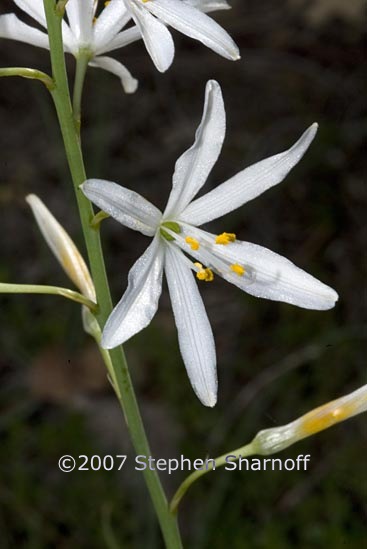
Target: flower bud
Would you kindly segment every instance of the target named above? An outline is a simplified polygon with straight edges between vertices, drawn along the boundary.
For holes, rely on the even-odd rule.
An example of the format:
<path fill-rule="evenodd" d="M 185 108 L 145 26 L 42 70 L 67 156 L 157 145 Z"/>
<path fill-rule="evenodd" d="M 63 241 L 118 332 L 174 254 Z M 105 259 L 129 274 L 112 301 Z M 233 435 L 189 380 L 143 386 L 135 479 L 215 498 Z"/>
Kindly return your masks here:
<path fill-rule="evenodd" d="M 92 301 L 96 302 L 96 296 L 93 281 L 84 260 L 76 246 L 68 234 L 38 197 L 33 194 L 29 194 L 26 199 L 31 208 L 41 232 L 51 250 L 67 275 L 79 289 L 83 295 Z"/>
<path fill-rule="evenodd" d="M 340 422 L 350 418 L 360 413 L 367 411 L 367 384 L 357 390 L 347 395 L 316 408 L 292 422 L 284 426 L 272 428 L 260 431 L 253 440 L 252 444 L 256 449 L 256 453 L 263 455 L 269 455 L 280 451 L 303 439 L 326 429 Z"/>

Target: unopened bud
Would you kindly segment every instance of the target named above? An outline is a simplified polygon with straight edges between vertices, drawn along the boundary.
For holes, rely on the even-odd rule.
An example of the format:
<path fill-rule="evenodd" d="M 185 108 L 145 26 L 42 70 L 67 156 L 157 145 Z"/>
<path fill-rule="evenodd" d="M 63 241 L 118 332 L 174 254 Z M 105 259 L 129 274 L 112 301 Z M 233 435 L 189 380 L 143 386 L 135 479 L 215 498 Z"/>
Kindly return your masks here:
<path fill-rule="evenodd" d="M 92 301 L 96 302 L 96 296 L 93 282 L 87 266 L 84 260 L 76 246 L 68 234 L 43 203 L 36 195 L 32 194 L 25 197 L 31 208 L 41 232 L 51 250 L 67 275 L 74 283 L 78 287 L 82 294 Z"/>
<path fill-rule="evenodd" d="M 278 452 L 305 438 L 324 430 L 340 422 L 350 418 L 367 410 L 367 384 L 357 390 L 347 395 L 316 408 L 292 422 L 284 426 L 263 430 L 258 433 L 252 443 L 258 454 L 267 455 Z"/>

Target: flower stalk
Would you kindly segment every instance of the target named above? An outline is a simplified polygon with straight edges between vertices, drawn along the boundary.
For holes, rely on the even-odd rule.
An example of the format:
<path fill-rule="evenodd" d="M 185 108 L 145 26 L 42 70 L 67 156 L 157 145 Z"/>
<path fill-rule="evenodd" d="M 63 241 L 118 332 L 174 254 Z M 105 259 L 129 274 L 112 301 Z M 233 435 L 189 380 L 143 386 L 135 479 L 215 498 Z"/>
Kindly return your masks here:
<path fill-rule="evenodd" d="M 44 84 L 49 91 L 53 90 L 55 86 L 55 82 L 50 76 L 43 72 L 35 69 L 22 67 L 11 67 L 9 68 L 0 68 L 0 77 L 12 77 L 16 76 L 28 79 L 32 79 L 37 80 Z"/>
<path fill-rule="evenodd" d="M 61 23 L 62 15 L 57 8 L 55 0 L 44 0 L 44 6 L 47 22 L 52 69 L 55 87 L 51 92 L 55 105 L 63 138 L 66 154 L 76 194 L 83 232 L 85 240 L 99 307 L 96 317 L 98 324 L 102 329 L 112 309 L 112 303 L 104 263 L 99 231 L 91 226 L 94 215 L 92 205 L 78 187 L 85 181 L 86 176 L 78 129 L 75 123 L 75 119 L 70 97 L 64 56 Z M 139 454 L 150 456 L 151 453 L 136 400 L 125 356 L 120 346 L 112 351 L 102 353 L 104 358 L 125 416 L 135 451 Z M 156 471 L 146 469 L 143 474 L 159 521 L 163 536 L 167 547 L 174 549 L 182 547 L 176 518 L 170 511 L 163 489 Z M 80 87 L 82 87 L 82 79 L 80 79 Z"/>
<path fill-rule="evenodd" d="M 0 294 L 31 294 L 54 295 L 66 298 L 78 303 L 86 306 L 91 311 L 94 313 L 97 311 L 97 307 L 95 303 L 80 293 L 66 288 L 60 287 L 42 285 L 20 284 L 0 283 Z"/>
<path fill-rule="evenodd" d="M 80 51 L 80 52 L 76 60 L 76 68 L 74 84 L 73 97 L 73 110 L 75 122 L 78 132 L 80 132 L 81 122 L 81 106 L 82 96 L 85 78 L 89 62 L 91 58 L 91 54 L 89 50 Z"/>

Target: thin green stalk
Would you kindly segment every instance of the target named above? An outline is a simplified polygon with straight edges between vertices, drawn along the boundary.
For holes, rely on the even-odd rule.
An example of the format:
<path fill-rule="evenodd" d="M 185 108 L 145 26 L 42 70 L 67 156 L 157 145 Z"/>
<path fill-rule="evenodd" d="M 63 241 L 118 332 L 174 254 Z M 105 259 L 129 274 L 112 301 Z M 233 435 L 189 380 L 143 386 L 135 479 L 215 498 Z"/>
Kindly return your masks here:
<path fill-rule="evenodd" d="M 22 67 L 11 67 L 9 68 L 0 68 L 0 77 L 12 77 L 16 76 L 28 79 L 34 79 L 39 81 L 45 85 L 50 91 L 56 86 L 52 78 L 44 72 L 34 69 Z"/>
<path fill-rule="evenodd" d="M 50 286 L 23 284 L 16 284 L 0 283 L 0 293 L 9 294 L 31 294 L 54 295 L 64 297 L 86 306 L 92 311 L 96 311 L 97 305 L 78 292 L 66 288 Z"/>
<path fill-rule="evenodd" d="M 62 17 L 56 8 L 55 0 L 44 0 L 44 5 L 48 29 L 53 76 L 55 83 L 55 89 L 51 92 L 55 105 L 64 142 L 67 157 L 74 185 L 93 279 L 95 286 L 99 308 L 96 318 L 102 329 L 112 309 L 112 305 L 106 273 L 100 239 L 99 230 L 92 228 L 91 224 L 94 214 L 91 204 L 82 193 L 79 186 L 85 181 L 86 177 L 78 130 L 75 123 L 70 97 L 64 57 L 61 26 Z M 133 445 L 137 454 L 149 456 L 151 453 L 136 400 L 125 356 L 121 346 L 107 353 L 104 359 L 108 354 L 114 384 L 118 387 L 118 397 L 126 419 Z M 161 528 L 166 545 L 170 549 L 178 549 L 182 547 L 176 517 L 171 513 L 157 472 L 147 468 L 143 473 Z"/>
<path fill-rule="evenodd" d="M 226 460 L 230 454 L 231 458 L 231 463 L 242 458 L 248 457 L 257 453 L 257 448 L 251 443 L 241 448 L 225 454 L 213 460 L 208 461 L 208 466 L 189 475 L 181 484 L 171 500 L 170 509 L 173 514 L 177 513 L 180 502 L 192 484 L 201 477 L 209 472 L 218 468 L 228 463 Z"/>
<path fill-rule="evenodd" d="M 74 84 L 73 97 L 73 109 L 74 119 L 78 130 L 80 133 L 81 121 L 81 105 L 84 82 L 86 74 L 89 61 L 91 57 L 91 53 L 88 49 L 79 51 L 76 61 L 76 68 Z"/>

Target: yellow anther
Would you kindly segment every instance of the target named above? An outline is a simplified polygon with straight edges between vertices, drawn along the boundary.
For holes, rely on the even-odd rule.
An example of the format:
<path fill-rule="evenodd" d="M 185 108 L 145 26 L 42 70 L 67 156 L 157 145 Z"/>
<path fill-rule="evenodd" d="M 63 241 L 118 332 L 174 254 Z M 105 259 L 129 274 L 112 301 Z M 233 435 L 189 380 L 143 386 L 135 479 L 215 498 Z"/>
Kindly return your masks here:
<path fill-rule="evenodd" d="M 199 250 L 200 246 L 199 242 L 195 239 L 189 236 L 188 235 L 185 239 L 186 243 L 190 245 L 191 249 L 195 251 Z"/>
<path fill-rule="evenodd" d="M 193 264 L 200 270 L 196 273 L 197 278 L 202 281 L 208 282 L 212 282 L 214 279 L 214 275 L 213 271 L 209 268 L 203 268 L 202 264 L 197 262 Z"/>
<path fill-rule="evenodd" d="M 238 264 L 232 264 L 231 266 L 230 264 L 230 269 L 237 275 L 242 277 L 245 273 L 245 268 Z"/>
<path fill-rule="evenodd" d="M 104 6 L 106 7 L 110 4 L 111 0 L 108 0 L 104 2 Z"/>
<path fill-rule="evenodd" d="M 224 232 L 216 237 L 215 242 L 216 244 L 221 245 L 227 245 L 236 241 L 236 235 L 232 233 L 228 233 Z"/>
<path fill-rule="evenodd" d="M 97 17 L 93 17 L 93 24 L 95 24 L 97 20 Z"/>

